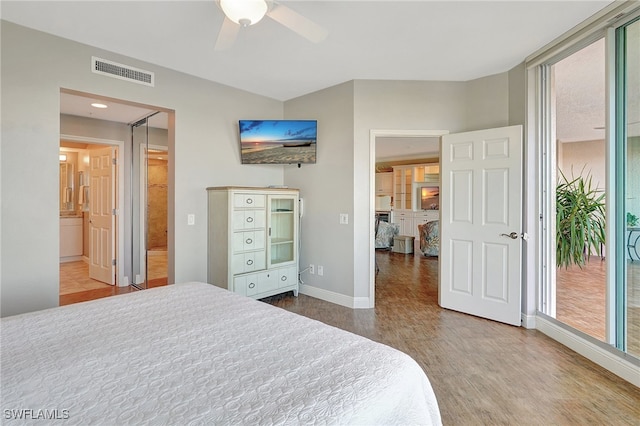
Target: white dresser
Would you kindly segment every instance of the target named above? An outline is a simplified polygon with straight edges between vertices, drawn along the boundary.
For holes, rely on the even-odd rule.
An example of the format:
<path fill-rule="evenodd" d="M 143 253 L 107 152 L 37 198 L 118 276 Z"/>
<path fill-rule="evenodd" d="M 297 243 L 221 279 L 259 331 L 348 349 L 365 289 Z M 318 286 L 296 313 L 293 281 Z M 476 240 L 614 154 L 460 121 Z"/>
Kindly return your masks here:
<path fill-rule="evenodd" d="M 208 187 L 208 282 L 246 296 L 257 298 L 261 298 L 293 290 L 295 297 L 298 293 L 298 207 L 299 191 L 294 189 L 239 187 Z"/>

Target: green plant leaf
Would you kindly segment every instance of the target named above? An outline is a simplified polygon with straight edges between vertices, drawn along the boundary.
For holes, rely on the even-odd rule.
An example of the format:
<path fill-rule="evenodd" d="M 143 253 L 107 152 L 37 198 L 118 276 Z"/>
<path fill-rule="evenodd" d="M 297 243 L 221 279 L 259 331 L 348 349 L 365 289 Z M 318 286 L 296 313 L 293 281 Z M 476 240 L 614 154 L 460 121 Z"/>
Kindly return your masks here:
<path fill-rule="evenodd" d="M 556 263 L 558 267 L 567 267 L 573 264 L 580 266 L 584 265 L 590 255 L 595 254 L 601 257 L 603 247 L 605 243 L 605 194 L 600 190 L 593 188 L 592 178 L 589 174 L 581 175 L 570 180 L 559 170 L 559 178 L 556 188 Z"/>

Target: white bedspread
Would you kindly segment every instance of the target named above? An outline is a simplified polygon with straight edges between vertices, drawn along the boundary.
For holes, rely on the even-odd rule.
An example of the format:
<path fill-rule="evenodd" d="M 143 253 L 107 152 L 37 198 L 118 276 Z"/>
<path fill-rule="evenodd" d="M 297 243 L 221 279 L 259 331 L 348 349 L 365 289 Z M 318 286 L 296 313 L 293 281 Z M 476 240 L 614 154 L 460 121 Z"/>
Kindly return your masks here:
<path fill-rule="evenodd" d="M 185 283 L 27 314 L 4 318 L 1 323 L 1 424 L 50 424 L 40 419 L 54 417 L 61 424 L 199 424 L 222 425 L 291 424 L 389 425 L 440 424 L 440 416 L 436 400 L 428 379 L 418 364 L 404 353 L 362 337 L 204 283 Z"/>

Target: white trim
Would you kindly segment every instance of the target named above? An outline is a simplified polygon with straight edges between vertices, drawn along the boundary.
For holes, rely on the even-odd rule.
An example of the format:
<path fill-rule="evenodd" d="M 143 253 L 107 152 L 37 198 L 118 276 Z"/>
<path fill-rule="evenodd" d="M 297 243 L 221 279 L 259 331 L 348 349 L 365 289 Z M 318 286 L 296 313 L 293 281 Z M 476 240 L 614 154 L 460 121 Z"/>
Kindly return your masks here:
<path fill-rule="evenodd" d="M 370 146 L 369 150 L 370 154 L 369 165 L 369 186 L 370 190 L 369 203 L 369 263 L 369 295 L 368 300 L 369 304 L 365 308 L 374 308 L 375 302 L 375 201 L 375 166 L 376 162 L 375 149 L 377 137 L 441 137 L 442 135 L 449 134 L 449 130 L 392 130 L 370 129 Z"/>
<path fill-rule="evenodd" d="M 541 241 L 540 222 L 539 218 L 541 213 L 539 182 L 538 176 L 540 168 L 539 164 L 538 145 L 535 141 L 539 140 L 539 130 L 537 126 L 537 101 L 538 89 L 537 68 L 526 70 L 525 85 L 527 89 L 523 155 L 524 155 L 524 171 L 525 175 L 523 181 L 525 205 L 523 216 L 524 231 L 528 234 L 529 238 L 524 245 L 523 260 L 523 286 L 522 295 L 524 299 L 522 310 L 524 315 L 528 317 L 534 316 L 541 297 L 537 284 L 543 279 L 539 266 L 541 262 Z M 522 324 L 527 328 L 528 321 Z M 534 185 L 527 184 L 534 181 Z"/>
<path fill-rule="evenodd" d="M 536 327 L 536 316 L 534 315 L 527 315 L 523 313 L 521 315 L 521 326 L 527 329 L 535 329 Z"/>
<path fill-rule="evenodd" d="M 613 26 L 622 20 L 628 20 L 635 13 L 639 6 L 637 0 L 631 0 L 623 1 L 617 0 L 592 16 L 530 55 L 525 60 L 525 64 L 526 68 L 536 67 L 541 64 L 550 62 L 553 57 L 557 55 L 563 55 L 567 56 L 585 46 L 585 42 L 600 37 L 598 33 L 609 27 Z"/>
<path fill-rule="evenodd" d="M 354 297 L 348 296 L 323 289 L 303 284 L 301 284 L 299 290 L 300 293 L 312 297 L 343 306 L 354 309 L 368 309 L 371 303 L 368 297 Z"/>
<path fill-rule="evenodd" d="M 60 263 L 64 263 L 80 261 L 83 260 L 83 256 L 79 255 L 75 255 L 77 256 L 73 256 L 61 257 L 60 259 Z"/>
<path fill-rule="evenodd" d="M 605 258 L 615 260 L 617 243 L 616 208 L 618 195 L 616 177 L 616 80 L 616 50 L 615 29 L 609 27 L 605 36 L 605 170 L 605 186 L 607 193 L 605 200 Z M 605 341 L 610 344 L 616 345 L 616 277 L 617 261 L 607 263 L 605 273 Z"/>
<path fill-rule="evenodd" d="M 602 348 L 580 337 L 574 333 L 556 325 L 541 316 L 537 316 L 535 321 L 537 330 L 566 346 L 595 363 L 608 370 L 636 386 L 640 387 L 640 368 L 620 356 Z"/>
<path fill-rule="evenodd" d="M 124 253 L 124 215 L 123 213 L 125 204 L 124 201 L 124 148 L 125 142 L 120 140 L 115 140 L 98 138 L 83 136 L 64 134 L 60 134 L 60 140 L 75 142 L 81 142 L 91 144 L 108 145 L 117 147 L 117 161 L 118 165 L 117 169 L 118 191 L 117 208 L 119 212 L 117 216 L 117 238 L 116 267 L 116 286 L 121 287 L 126 286 L 124 283 L 124 262 L 122 261 Z"/>

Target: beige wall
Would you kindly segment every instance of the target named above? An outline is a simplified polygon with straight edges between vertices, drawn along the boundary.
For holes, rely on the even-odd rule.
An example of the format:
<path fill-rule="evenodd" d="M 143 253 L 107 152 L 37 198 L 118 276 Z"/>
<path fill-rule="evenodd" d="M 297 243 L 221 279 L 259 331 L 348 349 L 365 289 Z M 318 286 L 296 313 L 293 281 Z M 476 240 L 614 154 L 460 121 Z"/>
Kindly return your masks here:
<path fill-rule="evenodd" d="M 558 143 L 557 163 L 560 170 L 570 182 L 574 178 L 580 176 L 586 177 L 591 176 L 593 189 L 605 190 L 606 177 L 605 140 L 599 140 L 597 141 L 586 141 L 578 142 Z"/>

